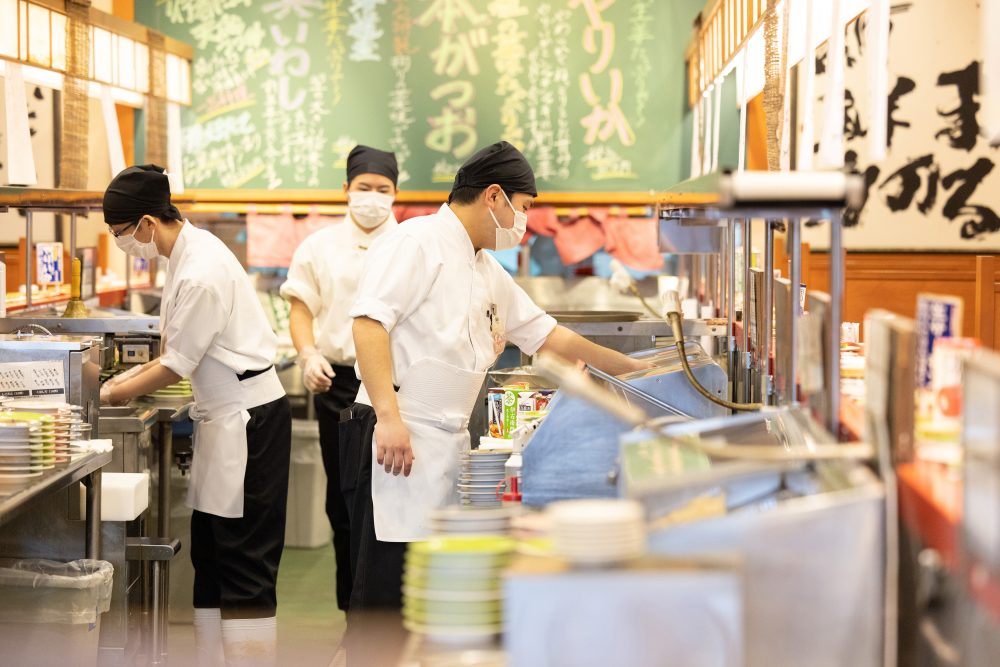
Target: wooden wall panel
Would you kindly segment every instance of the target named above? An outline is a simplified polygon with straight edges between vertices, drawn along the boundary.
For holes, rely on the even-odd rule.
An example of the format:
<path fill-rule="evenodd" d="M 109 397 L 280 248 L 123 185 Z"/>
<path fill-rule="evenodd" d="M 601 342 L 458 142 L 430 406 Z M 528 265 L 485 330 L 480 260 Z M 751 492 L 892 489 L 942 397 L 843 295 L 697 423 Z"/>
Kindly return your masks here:
<path fill-rule="evenodd" d="M 975 336 L 976 272 L 976 255 L 961 253 L 903 253 L 847 252 L 845 265 L 844 321 L 862 322 L 866 311 L 873 308 L 882 308 L 913 318 L 916 311 L 916 295 L 922 291 L 959 296 L 964 300 L 963 334 Z M 809 263 L 810 268 L 806 281 L 808 288 L 829 291 L 829 254 L 825 252 L 812 252 Z"/>

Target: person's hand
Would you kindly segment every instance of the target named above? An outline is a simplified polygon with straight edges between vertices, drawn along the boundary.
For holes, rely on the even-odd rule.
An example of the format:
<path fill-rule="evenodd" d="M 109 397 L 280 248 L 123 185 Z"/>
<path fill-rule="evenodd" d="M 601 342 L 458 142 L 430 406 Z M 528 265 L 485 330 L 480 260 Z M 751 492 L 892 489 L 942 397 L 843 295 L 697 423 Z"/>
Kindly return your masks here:
<path fill-rule="evenodd" d="M 328 391 L 332 385 L 332 380 L 335 374 L 330 364 L 316 348 L 307 348 L 300 356 L 302 363 L 304 384 L 308 390 L 314 393 L 322 393 Z"/>
<path fill-rule="evenodd" d="M 116 400 L 118 401 L 113 400 L 112 395 L 112 388 L 117 384 L 109 380 L 102 385 L 99 392 L 100 402 L 101 405 L 119 406 L 125 404 L 126 401 Z"/>
<path fill-rule="evenodd" d="M 647 360 L 633 358 L 629 357 L 630 364 L 632 372 L 648 370 L 654 367 L 653 363 Z"/>
<path fill-rule="evenodd" d="M 376 458 L 378 463 L 383 466 L 386 473 L 390 473 L 397 476 L 401 473 L 405 476 L 409 476 L 415 459 L 410 444 L 410 435 L 402 419 L 377 420 L 374 431 L 374 441 L 376 445 Z"/>

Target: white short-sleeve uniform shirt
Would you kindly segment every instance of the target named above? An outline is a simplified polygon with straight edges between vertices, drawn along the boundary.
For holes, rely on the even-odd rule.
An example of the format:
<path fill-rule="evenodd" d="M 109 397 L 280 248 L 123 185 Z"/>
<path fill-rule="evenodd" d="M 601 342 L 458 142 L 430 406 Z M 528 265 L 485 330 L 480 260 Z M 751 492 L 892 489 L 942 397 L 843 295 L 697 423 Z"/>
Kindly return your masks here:
<path fill-rule="evenodd" d="M 245 270 L 227 246 L 216 236 L 185 221 L 169 258 L 161 306 L 160 327 L 166 348 L 160 358 L 161 364 L 183 377 L 190 377 L 205 356 L 213 359 L 239 374 L 252 370 L 264 369 L 273 363 L 278 341 Z"/>
<path fill-rule="evenodd" d="M 333 364 L 351 366 L 355 364 L 355 351 L 352 333 L 353 321 L 349 313 L 356 297 L 360 277 L 367 252 L 376 239 L 397 226 L 396 218 L 391 213 L 389 219 L 370 233 L 366 233 L 348 220 L 333 224 L 310 235 L 297 248 L 290 265 L 287 279 L 279 291 L 284 299 L 294 297 L 303 302 L 314 317 L 317 349 Z"/>
<path fill-rule="evenodd" d="M 489 253 L 475 251 L 466 230 L 448 205 L 444 203 L 436 214 L 409 219 L 378 239 L 369 250 L 361 277 L 356 301 L 350 311 L 351 318 L 366 317 L 379 321 L 389 333 L 393 366 L 393 381 L 398 386 L 405 382 L 406 373 L 413 363 L 424 358 L 437 359 L 466 370 L 480 372 L 491 367 L 509 340 L 529 356 L 539 349 L 556 325 L 555 320 L 538 307 Z M 363 386 L 358 401 L 367 403 L 367 393 Z"/>

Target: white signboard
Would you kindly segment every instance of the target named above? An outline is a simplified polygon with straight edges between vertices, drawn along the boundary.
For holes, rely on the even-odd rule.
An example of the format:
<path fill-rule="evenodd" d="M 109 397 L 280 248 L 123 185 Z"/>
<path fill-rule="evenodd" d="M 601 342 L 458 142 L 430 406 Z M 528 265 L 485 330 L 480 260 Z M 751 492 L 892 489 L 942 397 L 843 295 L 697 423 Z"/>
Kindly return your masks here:
<path fill-rule="evenodd" d="M 57 402 L 65 402 L 66 398 L 65 375 L 62 361 L 19 362 L 0 363 L 0 398 L 32 398 Z"/>

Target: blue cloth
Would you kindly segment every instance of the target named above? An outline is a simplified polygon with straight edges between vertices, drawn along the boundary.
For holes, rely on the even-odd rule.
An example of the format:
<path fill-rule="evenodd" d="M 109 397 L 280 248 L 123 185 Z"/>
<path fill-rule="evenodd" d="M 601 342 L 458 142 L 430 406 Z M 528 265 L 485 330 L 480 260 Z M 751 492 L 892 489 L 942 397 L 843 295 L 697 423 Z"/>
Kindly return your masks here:
<path fill-rule="evenodd" d="M 616 469 L 619 452 L 619 436 L 629 430 L 628 426 L 581 399 L 557 392 L 550 405 L 549 413 L 524 449 L 522 463 L 522 483 L 523 505 L 540 507 L 557 500 L 585 498 L 605 498 L 618 496 L 618 489 L 609 482 L 608 474 Z"/>
<path fill-rule="evenodd" d="M 599 250 L 591 258 L 595 277 L 610 278 L 612 274 L 611 266 L 610 265 L 613 257 L 604 250 Z M 640 271 L 624 266 L 633 279 L 637 280 L 641 280 L 646 277 L 662 275 L 664 273 L 662 269 L 654 271 Z"/>

